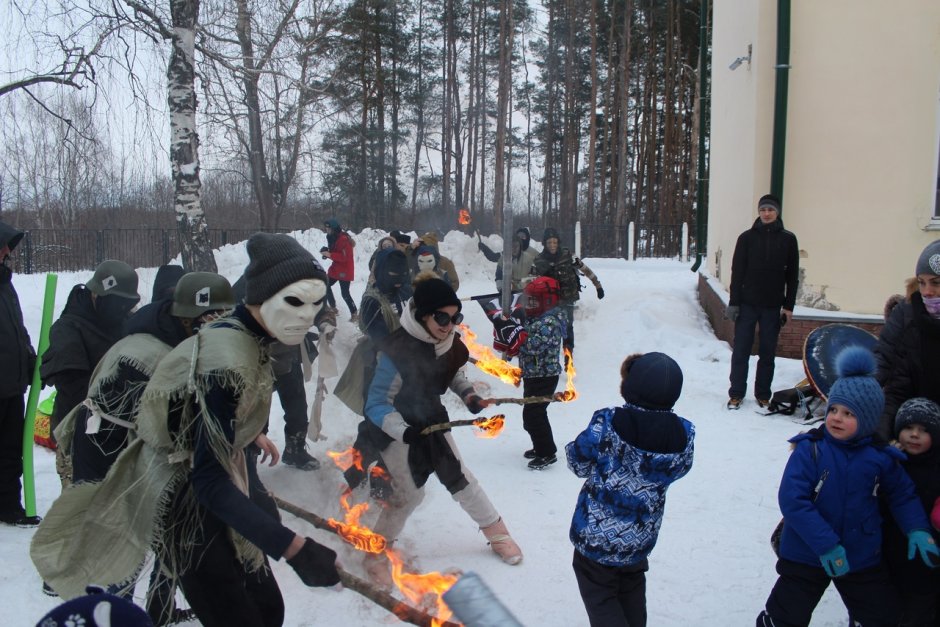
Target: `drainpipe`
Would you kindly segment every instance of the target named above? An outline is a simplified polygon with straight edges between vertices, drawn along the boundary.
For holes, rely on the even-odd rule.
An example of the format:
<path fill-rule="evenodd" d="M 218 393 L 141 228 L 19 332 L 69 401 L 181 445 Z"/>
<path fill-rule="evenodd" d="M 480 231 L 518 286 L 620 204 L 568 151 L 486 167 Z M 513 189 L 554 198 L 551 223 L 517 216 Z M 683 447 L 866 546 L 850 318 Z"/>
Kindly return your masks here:
<path fill-rule="evenodd" d="M 690 270 L 694 272 L 698 270 L 702 263 L 705 248 L 707 220 L 707 209 L 705 205 L 705 179 L 707 158 L 706 149 L 707 122 L 710 99 L 707 93 L 708 83 L 707 77 L 708 59 L 708 0 L 702 0 L 700 12 L 700 43 L 699 92 L 700 96 L 698 162 L 696 193 L 696 259 Z"/>
<path fill-rule="evenodd" d="M 788 93 L 791 17 L 791 0 L 778 0 L 777 7 L 777 43 L 775 71 L 776 70 L 772 149 L 770 192 L 783 202 L 784 173 L 786 142 Z"/>

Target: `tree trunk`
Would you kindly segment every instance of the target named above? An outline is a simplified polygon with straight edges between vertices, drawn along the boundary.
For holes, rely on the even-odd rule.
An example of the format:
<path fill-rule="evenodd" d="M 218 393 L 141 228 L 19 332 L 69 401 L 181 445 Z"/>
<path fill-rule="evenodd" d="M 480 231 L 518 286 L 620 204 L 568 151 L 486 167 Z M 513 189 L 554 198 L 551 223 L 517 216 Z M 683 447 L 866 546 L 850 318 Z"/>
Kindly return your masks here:
<path fill-rule="evenodd" d="M 503 0 L 500 9 L 499 60 L 498 73 L 499 77 L 495 159 L 494 202 L 493 207 L 494 215 L 497 225 L 503 225 L 505 170 L 504 166 L 506 143 L 507 125 L 509 112 L 508 107 L 512 75 L 513 19 L 512 12 L 512 0 Z"/>
<path fill-rule="evenodd" d="M 213 255 L 201 202 L 201 188 L 198 153 L 199 140 L 196 128 L 195 62 L 195 39 L 200 0 L 170 0 L 170 7 L 174 31 L 167 73 L 171 139 L 170 150 L 172 176 L 175 187 L 174 205 L 183 267 L 188 271 L 202 271 L 217 272 L 217 266 Z"/>

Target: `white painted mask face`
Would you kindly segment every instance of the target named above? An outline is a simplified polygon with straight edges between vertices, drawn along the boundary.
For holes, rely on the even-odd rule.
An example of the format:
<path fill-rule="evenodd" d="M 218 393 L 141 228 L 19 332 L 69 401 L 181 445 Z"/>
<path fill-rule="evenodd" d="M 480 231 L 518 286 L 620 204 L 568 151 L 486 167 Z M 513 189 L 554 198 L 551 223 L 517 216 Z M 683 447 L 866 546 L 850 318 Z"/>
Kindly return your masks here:
<path fill-rule="evenodd" d="M 305 279 L 288 285 L 260 305 L 260 315 L 269 333 L 282 343 L 288 345 L 299 345 L 314 322 L 315 317 L 322 307 L 326 291 L 325 282 L 314 279 Z"/>
<path fill-rule="evenodd" d="M 418 256 L 417 260 L 417 264 L 420 271 L 433 271 L 435 268 L 435 259 L 433 254 L 423 254 Z"/>

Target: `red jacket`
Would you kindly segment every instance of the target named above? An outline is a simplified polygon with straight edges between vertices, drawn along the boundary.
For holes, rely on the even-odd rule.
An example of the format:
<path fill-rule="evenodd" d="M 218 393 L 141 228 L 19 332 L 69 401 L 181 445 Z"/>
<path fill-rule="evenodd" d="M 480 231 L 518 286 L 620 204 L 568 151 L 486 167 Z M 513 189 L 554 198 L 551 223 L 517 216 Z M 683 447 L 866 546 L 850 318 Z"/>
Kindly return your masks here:
<path fill-rule="evenodd" d="M 330 279 L 336 279 L 340 281 L 350 281 L 354 280 L 354 263 L 353 244 L 351 239 L 347 233 L 341 232 L 330 249 L 332 263 L 329 268 L 327 274 Z"/>

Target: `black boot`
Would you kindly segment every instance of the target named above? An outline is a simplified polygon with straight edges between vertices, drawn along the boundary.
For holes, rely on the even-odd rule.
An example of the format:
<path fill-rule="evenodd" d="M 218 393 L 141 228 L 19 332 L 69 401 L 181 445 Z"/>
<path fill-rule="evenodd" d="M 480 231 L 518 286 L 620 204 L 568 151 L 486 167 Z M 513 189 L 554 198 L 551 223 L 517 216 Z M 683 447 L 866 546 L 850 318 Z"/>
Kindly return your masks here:
<path fill-rule="evenodd" d="M 306 451 L 306 439 L 305 434 L 298 434 L 293 436 L 287 436 L 284 451 L 282 456 L 282 460 L 285 464 L 296 467 L 301 470 L 310 471 L 320 468 L 320 462 Z"/>

